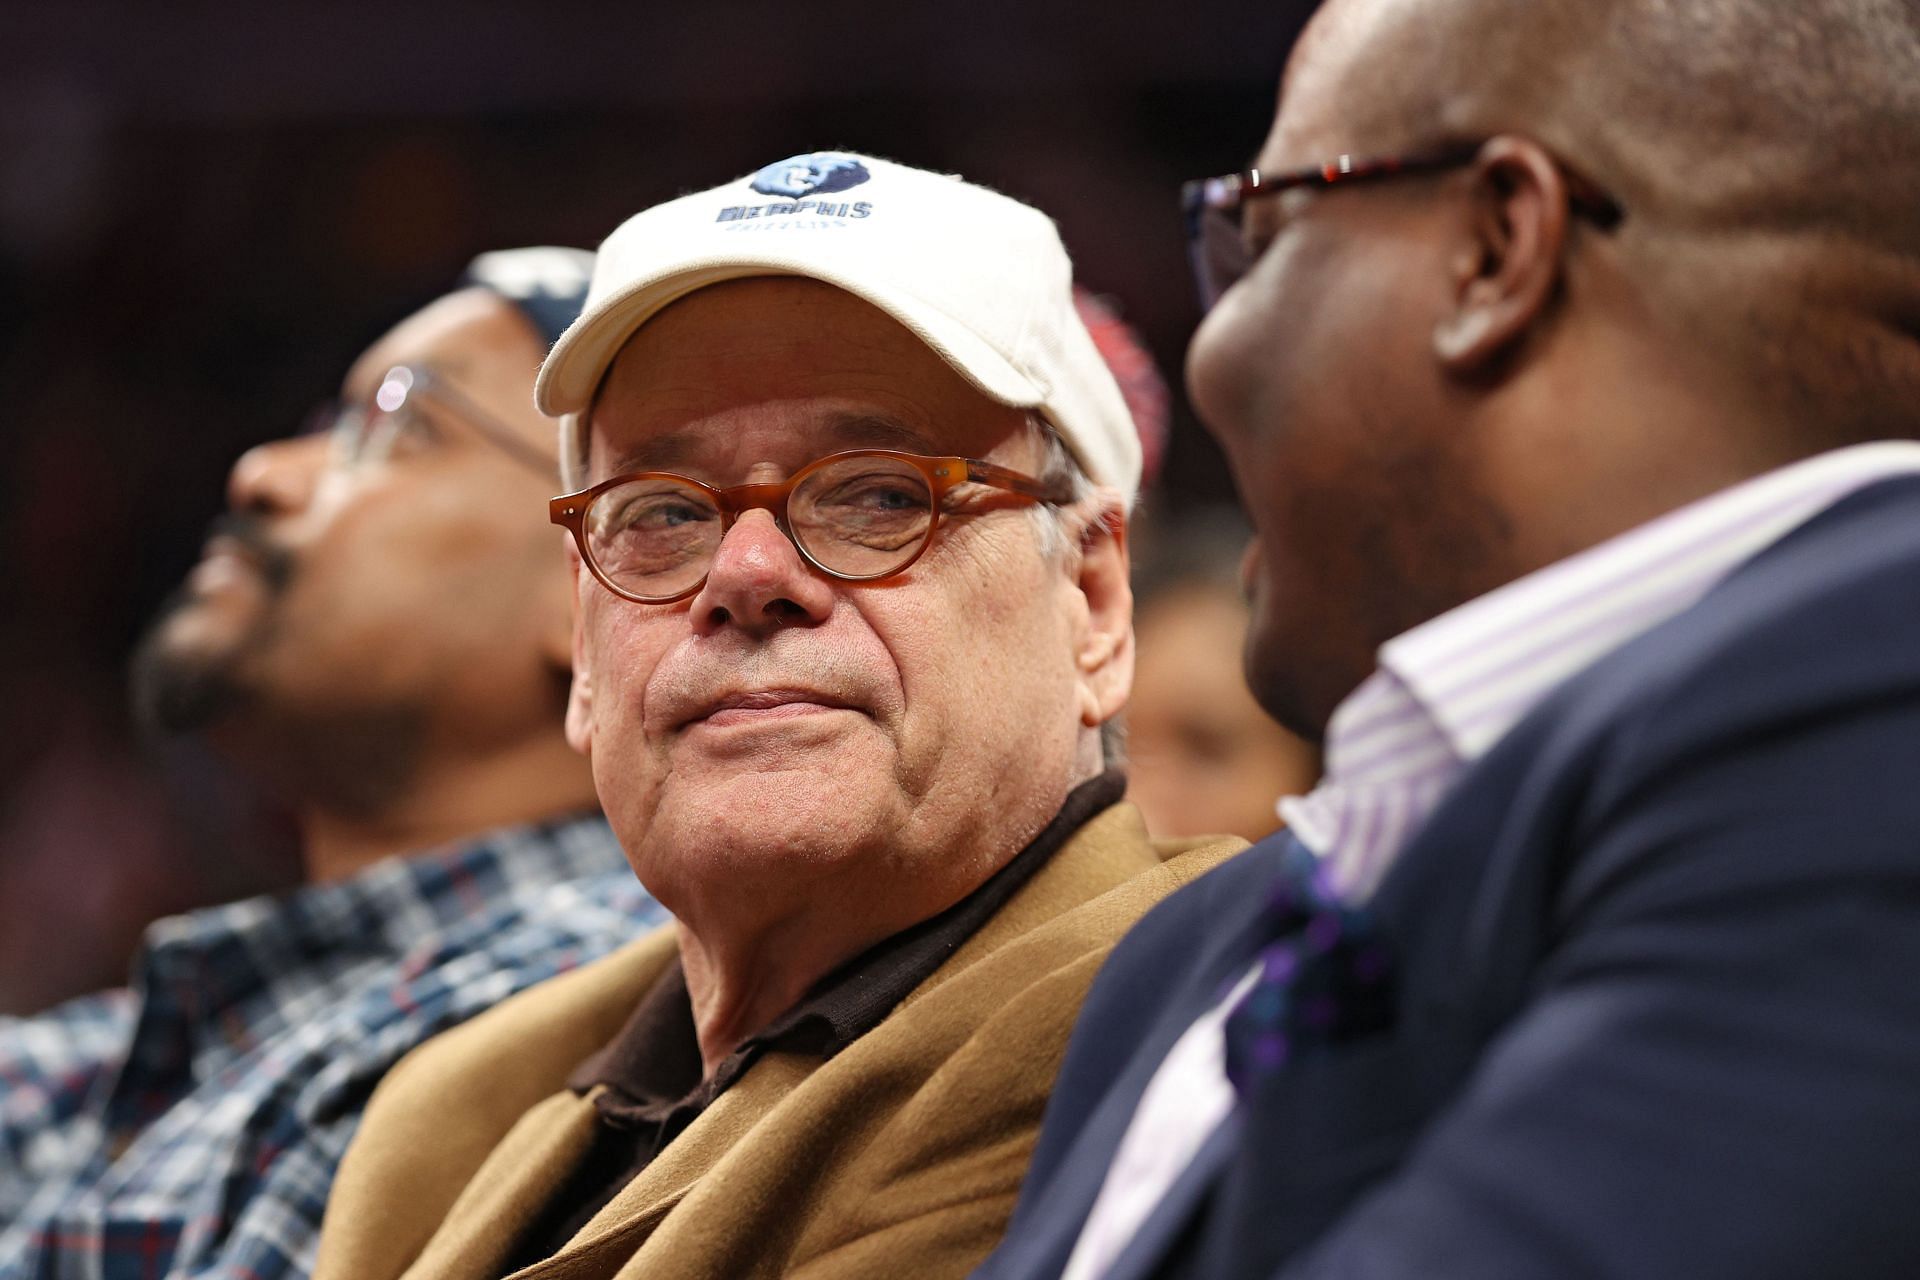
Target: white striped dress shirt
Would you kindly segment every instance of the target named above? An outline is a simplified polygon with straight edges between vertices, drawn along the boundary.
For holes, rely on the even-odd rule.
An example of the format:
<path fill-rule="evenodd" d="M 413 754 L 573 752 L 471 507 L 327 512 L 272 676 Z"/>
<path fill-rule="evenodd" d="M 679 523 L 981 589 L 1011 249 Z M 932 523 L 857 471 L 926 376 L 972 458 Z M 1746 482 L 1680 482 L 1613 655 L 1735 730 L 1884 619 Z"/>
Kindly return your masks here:
<path fill-rule="evenodd" d="M 1694 604 L 1741 564 L 1852 492 L 1881 480 L 1920 472 L 1920 442 L 1889 441 L 1853 446 L 1802 460 L 1697 501 L 1475 599 L 1396 637 L 1381 648 L 1376 671 L 1338 706 L 1327 728 L 1324 778 L 1307 796 L 1282 798 L 1277 808 L 1294 836 L 1326 861 L 1334 883 L 1350 901 L 1365 900 L 1452 784 L 1548 693 L 1610 652 Z M 1147 1087 L 1065 1271 L 1070 1280 L 1102 1276 L 1233 1103 L 1218 1030 L 1235 996 L 1231 995 L 1179 1041 Z M 1189 1142 L 1168 1142 L 1169 1133 L 1187 1133 Z"/>

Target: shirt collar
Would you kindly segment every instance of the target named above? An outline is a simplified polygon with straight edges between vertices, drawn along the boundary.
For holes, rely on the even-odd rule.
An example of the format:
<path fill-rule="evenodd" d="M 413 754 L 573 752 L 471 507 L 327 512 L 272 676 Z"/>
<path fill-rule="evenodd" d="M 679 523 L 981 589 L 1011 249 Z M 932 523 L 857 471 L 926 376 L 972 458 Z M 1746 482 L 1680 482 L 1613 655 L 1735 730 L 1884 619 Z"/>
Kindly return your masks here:
<path fill-rule="evenodd" d="M 1380 650 L 1377 670 L 1340 704 L 1329 722 L 1324 780 L 1308 796 L 1282 799 L 1280 813 L 1306 846 L 1331 859 L 1336 881 L 1349 893 L 1366 893 L 1455 776 L 1485 753 L 1554 688 L 1621 645 L 1692 606 L 1739 565 L 1848 494 L 1877 481 L 1920 472 L 1920 442 L 1884 441 L 1843 448 L 1799 461 L 1696 501 L 1467 602 L 1388 641 Z"/>
<path fill-rule="evenodd" d="M 1891 441 L 1849 447 L 1796 462 L 1687 505 L 1467 603 L 1390 641 L 1381 649 L 1380 666 L 1402 679 L 1463 761 L 1479 758 L 1549 691 L 1617 646 L 1693 605 L 1736 567 L 1845 495 L 1872 481 L 1920 470 L 1920 443 Z"/>
<path fill-rule="evenodd" d="M 134 979 L 147 1021 L 164 1014 L 183 1023 L 195 1041 L 215 1033 L 216 1024 L 239 1023 L 233 1012 L 240 1003 L 294 984 L 305 989 L 324 982 L 329 973 L 369 954 L 400 954 L 432 932 L 468 917 L 490 901 L 607 869 L 611 838 L 598 814 L 501 829 L 479 838 L 382 861 L 346 879 L 175 915 L 150 926 L 135 962 Z"/>

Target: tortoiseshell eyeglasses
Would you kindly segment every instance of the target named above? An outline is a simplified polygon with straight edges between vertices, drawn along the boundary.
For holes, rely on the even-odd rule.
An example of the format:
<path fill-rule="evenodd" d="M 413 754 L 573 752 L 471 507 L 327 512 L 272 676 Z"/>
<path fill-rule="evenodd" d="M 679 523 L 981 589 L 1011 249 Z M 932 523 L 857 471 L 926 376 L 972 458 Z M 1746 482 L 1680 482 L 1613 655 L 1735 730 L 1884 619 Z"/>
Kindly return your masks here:
<path fill-rule="evenodd" d="M 626 600 L 662 605 L 694 595 L 704 583 L 726 531 L 747 510 L 766 509 L 806 562 L 830 577 L 867 583 L 905 572 L 931 544 L 949 493 L 961 484 L 982 484 L 1034 502 L 1065 503 L 1072 492 L 1066 482 L 1051 485 L 988 462 L 958 457 L 933 457 L 871 448 L 837 453 L 809 462 L 784 481 L 717 488 L 687 476 L 662 471 L 618 475 L 579 492 L 551 499 L 550 521 L 569 530 L 588 569 L 604 587 Z"/>

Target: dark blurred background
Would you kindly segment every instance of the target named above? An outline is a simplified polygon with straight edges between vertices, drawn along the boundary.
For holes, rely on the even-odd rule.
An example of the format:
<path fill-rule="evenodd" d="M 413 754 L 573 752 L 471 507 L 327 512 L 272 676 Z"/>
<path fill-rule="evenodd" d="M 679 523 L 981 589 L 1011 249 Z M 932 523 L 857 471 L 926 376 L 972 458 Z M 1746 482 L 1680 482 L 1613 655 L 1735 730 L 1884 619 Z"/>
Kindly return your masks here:
<path fill-rule="evenodd" d="M 854 148 L 963 174 L 1039 205 L 1058 219 L 1084 281 L 1112 300 L 1147 340 L 1177 392 L 1164 489 L 1171 503 L 1227 496 L 1225 470 L 1178 393 L 1179 358 L 1195 320 L 1175 203 L 1181 179 L 1243 167 L 1265 133 L 1281 60 L 1312 0 L 1197 0 L 1120 7 L 1052 0 L 943 6 L 771 2 L 599 5 L 575 0 L 264 5 L 247 0 L 8 0 L 0 9 L 0 672 L 0 1012 L 29 1010 L 117 979 L 140 926 L 156 914 L 285 884 L 295 868 L 285 825 L 193 747 L 141 744 L 126 720 L 123 670 L 131 643 L 195 559 L 233 458 L 249 444 L 293 432 L 371 338 L 441 291 L 478 251 L 532 243 L 594 244 L 630 212 L 804 150 Z"/>

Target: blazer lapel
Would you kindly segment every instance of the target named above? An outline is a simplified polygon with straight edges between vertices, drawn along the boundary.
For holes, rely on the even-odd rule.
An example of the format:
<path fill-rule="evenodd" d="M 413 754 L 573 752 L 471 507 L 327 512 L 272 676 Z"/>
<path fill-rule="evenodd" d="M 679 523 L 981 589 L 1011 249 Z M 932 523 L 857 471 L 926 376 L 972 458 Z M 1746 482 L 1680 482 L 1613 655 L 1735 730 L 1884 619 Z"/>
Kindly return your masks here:
<path fill-rule="evenodd" d="M 819 1065 L 816 1059 L 772 1053 L 759 1061 L 676 1138 L 652 1162 L 583 1227 L 578 1236 L 551 1259 L 516 1274 L 517 1280 L 602 1280 L 616 1276 L 643 1275 L 649 1268 L 643 1256 L 647 1242 L 667 1216 L 737 1143 Z M 587 1103 L 590 1139 L 592 1107 Z"/>
<path fill-rule="evenodd" d="M 1072 1254 L 1144 1094 L 1169 1052 L 1196 1020 L 1218 1005 L 1234 980 L 1245 972 L 1266 939 L 1259 905 L 1273 880 L 1313 861 L 1310 853 L 1284 833 L 1236 857 L 1248 860 L 1217 882 L 1220 893 L 1193 892 L 1180 905 L 1190 918 L 1198 956 L 1176 990 L 1153 1002 L 1162 1007 L 1150 1020 L 1100 1028 L 1097 1038 L 1083 1028 L 1061 1076 L 1087 1072 L 1090 1065 L 1117 1061 L 1119 1069 L 1051 1168 L 1045 1185 L 1028 1187 L 1004 1246 L 981 1272 L 982 1279 L 1060 1274 Z M 1158 1205 L 1140 1232 L 1153 1238 L 1130 1244 L 1113 1264 L 1149 1268 L 1218 1175 L 1232 1146 L 1227 1134 L 1240 1122 L 1237 1107 L 1169 1189 L 1169 1201 Z M 1120 952 L 1102 981 L 1133 974 L 1134 957 Z"/>
<path fill-rule="evenodd" d="M 597 1119 L 592 1106 L 586 1099 L 559 1093 L 528 1111 L 489 1156 L 432 1240 L 405 1275 L 410 1280 L 496 1280 L 503 1272 L 515 1243 L 589 1149 Z"/>
<path fill-rule="evenodd" d="M 1171 1187 L 1170 1186 L 1126 1246 L 1100 1280 L 1143 1280 L 1152 1274 L 1220 1177 L 1241 1138 L 1243 1117 L 1237 1108 L 1224 1117 Z"/>

